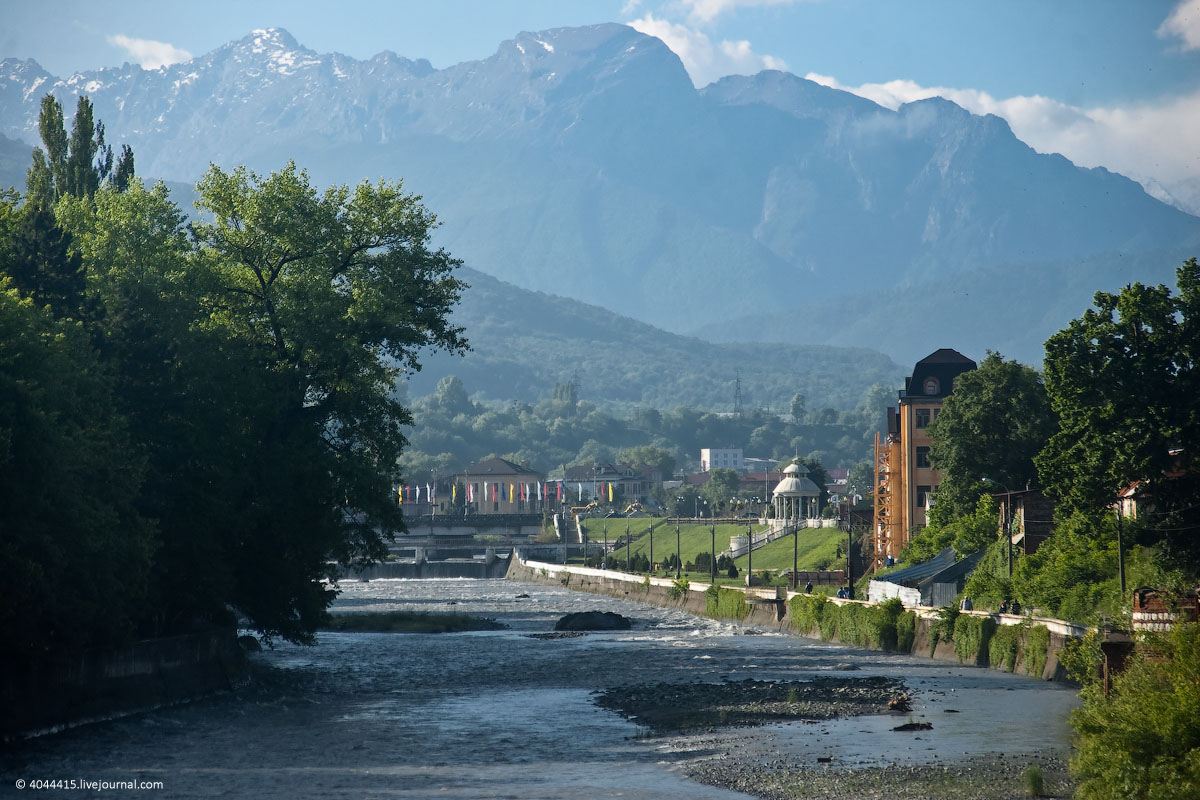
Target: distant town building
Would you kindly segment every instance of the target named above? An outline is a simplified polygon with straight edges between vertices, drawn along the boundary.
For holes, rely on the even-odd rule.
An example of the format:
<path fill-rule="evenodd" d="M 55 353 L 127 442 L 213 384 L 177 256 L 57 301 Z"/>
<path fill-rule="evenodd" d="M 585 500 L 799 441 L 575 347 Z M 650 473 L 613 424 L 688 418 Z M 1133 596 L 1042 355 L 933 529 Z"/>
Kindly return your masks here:
<path fill-rule="evenodd" d="M 729 448 L 723 449 L 705 448 L 700 450 L 700 468 L 703 473 L 720 468 L 736 470 L 740 472 L 744 470 L 743 450 L 739 448 Z"/>
<path fill-rule="evenodd" d="M 576 503 L 580 497 L 608 502 L 620 500 L 624 502 L 646 502 L 653 487 L 664 482 L 661 472 L 656 466 L 602 462 L 589 465 L 578 465 L 566 468 L 564 477 Z"/>
<path fill-rule="evenodd" d="M 887 410 L 885 438 L 876 438 L 875 453 L 876 482 L 874 531 L 875 535 L 875 558 L 880 565 L 890 556 L 894 559 L 908 542 L 914 530 L 925 526 L 933 492 L 942 477 L 932 466 L 929 455 L 931 442 L 926 429 L 940 411 L 946 398 L 953 392 L 955 378 L 977 367 L 975 362 L 952 349 L 943 348 L 918 361 L 899 394 L 898 405 Z"/>
<path fill-rule="evenodd" d="M 547 493 L 543 477 L 537 471 L 501 458 L 493 458 L 471 465 L 457 474 L 455 478 L 459 486 L 455 491 L 463 491 L 466 495 L 458 500 L 466 503 L 469 514 L 523 514 L 541 512 Z"/>

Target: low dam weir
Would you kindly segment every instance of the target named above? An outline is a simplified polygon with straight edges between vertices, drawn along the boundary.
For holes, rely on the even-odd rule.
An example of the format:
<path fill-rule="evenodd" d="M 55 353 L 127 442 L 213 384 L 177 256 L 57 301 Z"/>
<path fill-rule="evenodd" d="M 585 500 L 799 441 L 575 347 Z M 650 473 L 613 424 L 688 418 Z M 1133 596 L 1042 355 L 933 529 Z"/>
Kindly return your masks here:
<path fill-rule="evenodd" d="M 483 558 L 456 558 L 432 560 L 421 557 L 411 560 L 397 560 L 378 563 L 348 577 L 363 580 L 386 579 L 436 579 L 459 578 L 490 579 L 504 578 L 508 571 L 512 554 L 499 556 L 490 550 Z"/>

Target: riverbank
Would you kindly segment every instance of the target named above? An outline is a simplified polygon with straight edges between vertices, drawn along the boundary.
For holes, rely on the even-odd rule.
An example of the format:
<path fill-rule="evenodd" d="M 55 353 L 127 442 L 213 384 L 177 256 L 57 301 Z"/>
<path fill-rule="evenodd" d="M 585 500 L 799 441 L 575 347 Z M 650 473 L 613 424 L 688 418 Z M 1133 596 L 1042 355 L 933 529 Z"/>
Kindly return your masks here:
<path fill-rule="evenodd" d="M 990 760 L 1023 767 L 1070 745 L 1067 716 L 1077 702 L 1073 693 L 1052 682 L 766 632 L 642 602 L 571 591 L 563 587 L 497 580 L 440 580 L 345 582 L 332 612 L 458 613 L 503 622 L 509 629 L 445 635 L 323 632 L 313 648 L 281 642 L 248 656 L 251 680 L 231 692 L 24 741 L 0 754 L 0 772 L 11 792 L 14 780 L 60 775 L 90 780 L 162 780 L 164 797 L 254 797 L 258 800 L 346 797 L 442 798 L 519 797 L 525 800 L 620 797 L 626 800 L 747 800 L 745 791 L 727 788 L 753 772 L 760 784 L 744 788 L 767 797 L 784 769 L 823 771 L 886 768 L 879 781 L 929 767 Z M 729 687 L 874 677 L 902 681 L 912 701 L 912 711 L 809 720 L 695 728 L 659 734 L 649 726 L 596 704 L 599 693 L 668 685 Z M 621 614 L 632 621 L 632 629 L 559 637 L 553 628 L 564 615 L 599 610 Z M 933 725 L 926 731 L 892 731 L 910 718 Z M 831 790 L 827 796 L 855 799 L 871 792 Z M 725 705 L 718 695 L 695 694 L 701 705 Z"/>
<path fill-rule="evenodd" d="M 747 737 L 728 733 L 715 726 L 705 734 L 665 737 L 662 724 L 655 724 L 654 709 L 622 713 L 648 726 L 660 748 L 703 754 L 680 765 L 681 773 L 699 783 L 771 800 L 840 800 L 866 798 L 897 800 L 1014 800 L 1030 796 L 1025 772 L 1032 767 L 1041 771 L 1044 797 L 1069 797 L 1075 788 L 1067 768 L 1068 744 L 1031 746 L 1030 740 L 1017 747 L 995 733 L 1005 725 L 997 713 L 1016 702 L 994 697 L 990 709 L 946 706 L 947 695 L 919 683 L 910 687 L 915 705 L 912 715 L 888 713 L 886 707 L 869 717 L 837 712 L 821 722 L 798 715 L 798 721 L 782 724 L 771 737 Z M 719 603 L 707 585 L 689 585 L 685 590 L 668 580 L 526 562 L 513 558 L 509 578 L 684 610 L 698 617 L 715 618 L 784 634 L 803 635 L 852 648 L 834 669 L 851 668 L 865 645 L 825 635 L 815 621 L 794 619 L 792 611 L 803 606 L 764 590 L 740 590 L 722 587 Z M 963 659 L 952 642 L 941 641 L 937 615 L 912 616 L 913 628 L 905 646 L 891 651 L 937 664 L 976 665 L 976 658 Z M 1031 672 L 1030 689 L 1042 680 L 1070 684 L 1056 656 L 1069 637 L 1059 630 L 1048 636 L 1044 664 L 1031 663 L 1023 656 L 977 672 L 985 684 L 991 674 Z M 833 599 L 828 602 L 840 612 L 870 613 L 869 604 Z M 994 634 L 997 622 L 983 614 L 965 614 L 972 631 L 985 626 Z M 715 696 L 667 713 L 667 718 L 689 719 L 694 707 L 720 701 Z M 760 705 L 761 715 L 748 714 L 746 724 L 769 724 L 773 708 Z M 1023 624 L 1005 639 L 1023 644 L 1031 626 Z M 973 643 L 976 654 L 987 651 L 987 639 Z M 915 724 L 907 731 L 896 729 L 906 719 Z M 750 712 L 755 704 L 750 699 L 739 706 Z M 663 700 L 675 699 L 663 688 Z"/>
<path fill-rule="evenodd" d="M 6 708 L 0 723 L 0 740 L 17 740 L 96 721 L 140 712 L 232 690 L 246 678 L 246 662 L 234 628 L 164 638 L 138 641 L 123 647 L 83 651 L 17 672 L 9 672 L 0 679 L 0 706 Z"/>
<path fill-rule="evenodd" d="M 849 765 L 834 763 L 811 765 L 800 759 L 754 743 L 739 741 L 717 758 L 710 758 L 685 766 L 683 773 L 699 783 L 743 793 L 768 800 L 884 800 L 1025 800 L 1030 797 L 1026 772 L 1035 762 L 1043 778 L 1042 798 L 1069 798 L 1074 790 L 1064 758 L 1059 755 L 1043 754 L 1031 760 L 1027 755 L 949 758 L 925 764 L 890 764 L 882 766 Z M 703 744 L 715 749 L 724 743 L 715 739 Z"/>
<path fill-rule="evenodd" d="M 806 606 L 809 596 L 781 590 L 723 586 L 712 590 L 707 583 L 690 583 L 684 588 L 669 580 L 605 570 L 528 561 L 513 556 L 506 577 L 512 580 L 563 586 L 573 590 L 685 610 L 691 614 L 851 646 L 885 650 L 943 662 L 988 667 L 1077 687 L 1059 658 L 1068 641 L 1085 633 L 1086 628 L 1055 620 L 965 611 L 958 614 L 962 621 L 948 633 L 942 627 L 938 609 L 910 609 L 911 629 L 905 637 L 893 637 L 883 646 L 864 632 L 868 621 L 853 619 L 857 613 L 874 611 L 872 603 L 838 598 L 819 599 L 839 616 L 844 612 L 851 621 L 840 630 L 832 613 L 830 625 L 814 616 L 795 614 L 796 608 Z M 991 641 L 998 630 L 1006 648 L 995 664 L 991 664 Z M 955 629 L 959 631 L 959 642 L 953 639 Z"/>

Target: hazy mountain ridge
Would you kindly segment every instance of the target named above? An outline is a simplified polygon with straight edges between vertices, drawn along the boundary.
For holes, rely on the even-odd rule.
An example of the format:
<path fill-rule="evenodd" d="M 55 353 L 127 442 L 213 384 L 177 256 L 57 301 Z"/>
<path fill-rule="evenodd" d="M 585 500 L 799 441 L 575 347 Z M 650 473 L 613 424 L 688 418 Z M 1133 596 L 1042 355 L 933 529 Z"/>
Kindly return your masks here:
<path fill-rule="evenodd" d="M 732 343 L 718 344 L 670 333 L 595 306 L 541 292 L 525 290 L 466 267 L 459 274 L 471 287 L 453 313 L 453 322 L 466 328 L 473 350 L 464 358 L 440 353 L 426 357 L 422 371 L 408 377 L 409 390 L 414 396 L 431 393 L 442 376 L 452 373 L 462 378 L 468 391 L 493 400 L 529 401 L 550 396 L 555 384 L 575 379 L 581 383 L 581 398 L 603 406 L 669 408 L 681 405 L 716 411 L 733 411 L 735 381 L 740 374 L 745 408 L 768 407 L 784 413 L 794 393 L 803 392 L 813 405 L 853 409 L 873 384 L 895 385 L 904 377 L 901 367 L 876 350 L 820 345 Z"/>
<path fill-rule="evenodd" d="M 56 79 L 30 61 L 0 61 L 0 132 L 33 141 L 39 97 L 49 88 L 73 107 L 70 94 L 89 92 L 111 140 L 134 146 L 139 174 L 190 182 L 211 162 L 270 170 L 292 156 L 321 183 L 401 177 L 444 222 L 437 241 L 465 260 L 515 284 L 588 301 L 670 330 L 695 332 L 709 338 L 758 338 L 800 308 L 814 308 L 850 292 L 894 298 L 896 287 L 929 287 L 981 270 L 1029 262 L 1091 262 L 1103 267 L 1151 250 L 1198 247 L 1200 221 L 1150 197 L 1135 182 L 1102 169 L 1079 169 L 1061 156 L 1039 154 L 1015 138 L 1003 119 L 973 115 L 946 100 L 925 100 L 890 111 L 862 98 L 781 72 L 727 77 L 697 92 L 676 56 L 659 41 L 618 24 L 518 34 L 488 58 L 441 69 L 386 52 L 365 61 L 307 50 L 279 28 L 260 31 L 185 63 L 148 72 L 130 64 Z M 796 326 L 806 341 L 839 341 L 862 321 L 830 319 L 828 324 Z M 934 315 L 923 320 L 920 340 L 953 346 L 957 333 Z M 975 321 L 975 330 L 1007 335 L 986 316 Z"/>

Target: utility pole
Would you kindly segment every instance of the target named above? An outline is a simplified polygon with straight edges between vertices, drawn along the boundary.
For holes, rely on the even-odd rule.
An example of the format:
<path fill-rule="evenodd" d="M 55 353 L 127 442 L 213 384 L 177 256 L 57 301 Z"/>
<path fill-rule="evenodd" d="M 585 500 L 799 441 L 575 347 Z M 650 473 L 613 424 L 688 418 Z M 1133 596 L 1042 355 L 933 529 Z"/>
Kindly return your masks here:
<path fill-rule="evenodd" d="M 1118 555 L 1118 562 L 1120 585 L 1120 589 L 1123 600 L 1126 589 L 1126 582 L 1123 555 L 1123 534 L 1121 501 L 1118 499 L 1117 512 L 1117 533 Z"/>

